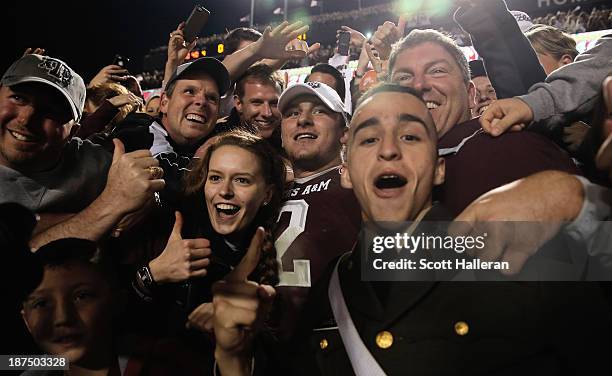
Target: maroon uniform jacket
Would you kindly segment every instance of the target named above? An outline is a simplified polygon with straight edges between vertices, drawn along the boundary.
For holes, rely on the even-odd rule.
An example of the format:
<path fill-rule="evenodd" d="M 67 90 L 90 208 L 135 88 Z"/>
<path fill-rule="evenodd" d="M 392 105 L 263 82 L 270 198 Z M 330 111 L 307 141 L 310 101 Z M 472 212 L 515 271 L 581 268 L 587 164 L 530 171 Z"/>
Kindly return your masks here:
<path fill-rule="evenodd" d="M 574 174 L 581 174 L 569 156 L 548 138 L 532 131 L 509 132 L 497 137 L 493 137 L 483 132 L 477 119 L 473 119 L 457 125 L 441 138 L 438 144 L 439 154 L 445 158 L 446 166 L 445 183 L 435 191 L 435 198 L 454 215 L 458 215 L 474 200 L 488 191 L 521 178 L 546 170 L 558 170 Z"/>
<path fill-rule="evenodd" d="M 330 261 L 351 249 L 357 238 L 361 223 L 360 207 L 352 190 L 342 188 L 340 184 L 340 171 L 338 166 L 307 177 L 295 180 L 291 188 L 285 192 L 285 199 L 274 234 L 277 253 L 282 268 L 278 290 L 281 300 L 283 315 L 280 335 L 286 334 L 295 323 L 296 314 L 307 296 L 310 287 L 318 280 Z"/>

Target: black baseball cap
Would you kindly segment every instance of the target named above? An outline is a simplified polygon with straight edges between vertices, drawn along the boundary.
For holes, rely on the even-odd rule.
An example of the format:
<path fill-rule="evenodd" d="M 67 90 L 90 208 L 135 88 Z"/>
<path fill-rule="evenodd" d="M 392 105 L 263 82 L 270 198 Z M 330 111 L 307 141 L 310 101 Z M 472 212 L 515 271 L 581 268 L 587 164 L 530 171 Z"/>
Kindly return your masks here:
<path fill-rule="evenodd" d="M 476 77 L 483 76 L 488 76 L 482 60 L 473 60 L 469 62 L 469 66 L 472 79 Z"/>
<path fill-rule="evenodd" d="M 187 73 L 196 72 L 202 72 L 208 74 L 216 83 L 218 87 L 220 96 L 223 96 L 228 90 L 231 83 L 229 73 L 224 65 L 217 59 L 210 57 L 204 57 L 193 61 L 179 65 L 166 84 L 166 88 L 175 81 L 184 77 Z"/>

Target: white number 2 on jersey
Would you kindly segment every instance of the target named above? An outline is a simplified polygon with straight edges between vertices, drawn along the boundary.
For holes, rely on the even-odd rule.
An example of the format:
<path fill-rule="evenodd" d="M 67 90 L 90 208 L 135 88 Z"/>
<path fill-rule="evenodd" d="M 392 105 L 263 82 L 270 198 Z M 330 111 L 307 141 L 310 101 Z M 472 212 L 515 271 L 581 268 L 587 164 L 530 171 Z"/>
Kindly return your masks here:
<path fill-rule="evenodd" d="M 294 272 L 283 271 L 282 258 L 295 239 L 304 231 L 306 222 L 309 205 L 304 199 L 299 200 L 290 200 L 285 202 L 279 214 L 279 219 L 283 212 L 289 212 L 291 216 L 288 227 L 282 232 L 275 242 L 275 246 L 277 253 L 277 259 L 280 265 L 281 269 L 279 277 L 280 281 L 278 286 L 311 287 L 310 265 L 310 261 L 305 259 L 297 259 L 293 260 Z"/>

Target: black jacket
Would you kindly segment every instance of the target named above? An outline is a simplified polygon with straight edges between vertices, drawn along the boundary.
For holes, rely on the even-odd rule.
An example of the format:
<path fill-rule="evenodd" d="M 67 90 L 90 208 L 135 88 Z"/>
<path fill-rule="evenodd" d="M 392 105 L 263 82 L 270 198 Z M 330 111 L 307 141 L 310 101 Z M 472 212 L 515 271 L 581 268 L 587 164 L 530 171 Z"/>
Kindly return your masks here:
<path fill-rule="evenodd" d="M 475 7 L 462 7 L 457 10 L 454 16 L 455 20 L 471 37 L 474 47 L 483 60 L 486 70 L 499 99 L 512 97 L 526 94 L 531 85 L 545 81 L 546 75 L 529 41 L 520 30 L 516 21 L 503 0 L 478 1 Z"/>
<path fill-rule="evenodd" d="M 359 252 L 354 252 L 339 265 L 340 284 L 351 316 L 365 345 L 388 375 L 577 375 L 601 373 L 606 360 L 604 343 L 609 340 L 612 326 L 609 306 L 597 284 L 579 283 L 457 282 L 363 282 L 361 273 Z M 282 346 L 281 350 L 267 352 L 268 359 L 260 359 L 255 368 L 257 374 L 326 375 L 352 375 L 353 371 L 329 304 L 328 289 L 332 268 L 313 289 L 292 344 Z M 377 336 L 384 331 L 390 333 L 393 339 L 391 346 L 384 349 L 378 345 Z M 449 219 L 439 208 L 433 208 L 424 220 Z"/>

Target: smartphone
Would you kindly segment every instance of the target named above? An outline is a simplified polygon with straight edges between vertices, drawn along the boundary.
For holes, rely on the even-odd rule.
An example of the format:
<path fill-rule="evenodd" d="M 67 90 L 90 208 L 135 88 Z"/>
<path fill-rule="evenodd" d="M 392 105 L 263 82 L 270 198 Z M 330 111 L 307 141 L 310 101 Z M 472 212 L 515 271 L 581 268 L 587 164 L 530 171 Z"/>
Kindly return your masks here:
<path fill-rule="evenodd" d="M 115 55 L 115 57 L 113 61 L 113 65 L 117 65 L 123 68 L 126 68 L 128 63 L 129 63 L 130 59 L 126 57 L 119 55 Z"/>
<path fill-rule="evenodd" d="M 198 37 L 203 28 L 207 22 L 210 15 L 210 11 L 200 5 L 196 5 L 187 20 L 186 19 L 184 30 L 183 28 L 184 39 L 186 43 L 190 43 Z"/>
<path fill-rule="evenodd" d="M 348 56 L 349 54 L 350 40 L 350 32 L 346 31 L 340 31 L 338 35 L 338 42 L 337 46 L 338 50 L 338 54 L 342 55 L 343 56 Z"/>

